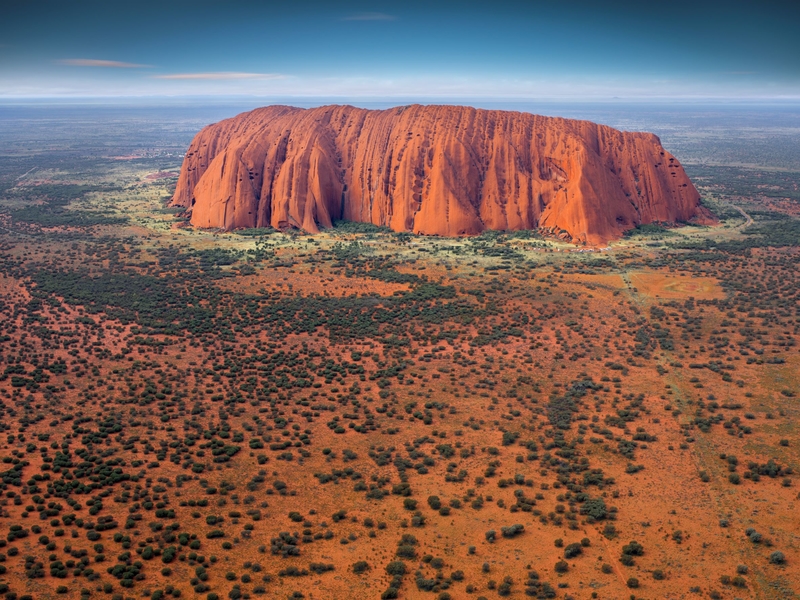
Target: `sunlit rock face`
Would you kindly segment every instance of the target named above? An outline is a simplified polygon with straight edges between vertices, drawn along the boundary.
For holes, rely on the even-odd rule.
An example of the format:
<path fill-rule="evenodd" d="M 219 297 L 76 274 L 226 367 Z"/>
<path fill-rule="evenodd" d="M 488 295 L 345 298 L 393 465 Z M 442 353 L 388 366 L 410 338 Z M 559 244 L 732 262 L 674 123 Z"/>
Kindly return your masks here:
<path fill-rule="evenodd" d="M 662 148 L 657 135 L 625 132 L 591 122 L 539 116 L 533 114 L 462 107 L 413 105 L 378 111 L 345 106 L 330 106 L 308 109 L 270 105 L 206 127 L 196 135 L 187 151 L 172 204 L 189 209 L 194 227 L 228 229 L 262 227 L 297 228 L 314 233 L 340 219 L 384 225 L 396 231 L 445 236 L 475 235 L 485 230 L 545 229 L 575 241 L 601 245 L 639 224 L 685 222 L 701 214 L 700 196 L 677 160 Z"/>

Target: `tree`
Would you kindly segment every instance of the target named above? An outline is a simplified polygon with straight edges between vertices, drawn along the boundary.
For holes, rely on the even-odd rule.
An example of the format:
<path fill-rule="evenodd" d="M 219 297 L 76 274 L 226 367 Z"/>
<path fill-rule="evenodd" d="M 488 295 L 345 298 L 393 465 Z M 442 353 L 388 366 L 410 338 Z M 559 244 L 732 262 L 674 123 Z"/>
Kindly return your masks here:
<path fill-rule="evenodd" d="M 786 561 L 784 553 L 780 551 L 774 551 L 769 556 L 769 562 L 773 564 L 780 565 L 785 564 Z"/>
<path fill-rule="evenodd" d="M 573 558 L 581 554 L 583 550 L 581 544 L 577 543 L 568 544 L 564 550 L 564 558 L 569 559 Z"/>
<path fill-rule="evenodd" d="M 370 568 L 368 563 L 365 561 L 359 561 L 354 563 L 352 567 L 354 573 L 358 574 L 362 574 Z M 404 563 L 399 563 L 402 564 Z"/>
<path fill-rule="evenodd" d="M 406 566 L 404 562 L 400 561 L 391 561 L 386 567 L 386 572 L 391 575 L 402 576 L 406 573 Z"/>

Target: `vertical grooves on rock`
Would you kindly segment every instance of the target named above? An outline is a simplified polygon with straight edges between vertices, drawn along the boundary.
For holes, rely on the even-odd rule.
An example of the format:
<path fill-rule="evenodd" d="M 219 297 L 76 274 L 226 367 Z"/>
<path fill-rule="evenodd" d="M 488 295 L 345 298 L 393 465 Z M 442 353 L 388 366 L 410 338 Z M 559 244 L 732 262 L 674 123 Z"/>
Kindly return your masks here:
<path fill-rule="evenodd" d="M 487 228 L 508 229 L 551 227 L 590 243 L 605 243 L 635 224 L 656 221 L 687 221 L 699 213 L 699 196 L 677 160 L 663 150 L 656 135 L 623 132 L 589 122 L 543 117 L 524 113 L 480 110 L 466 107 L 412 105 L 383 111 L 371 111 L 348 106 L 332 106 L 306 110 L 283 106 L 265 107 L 202 129 L 188 148 L 172 204 L 192 210 L 192 224 L 203 227 L 293 226 L 313 231 L 340 218 L 388 226 L 394 229 L 441 235 L 475 234 Z"/>

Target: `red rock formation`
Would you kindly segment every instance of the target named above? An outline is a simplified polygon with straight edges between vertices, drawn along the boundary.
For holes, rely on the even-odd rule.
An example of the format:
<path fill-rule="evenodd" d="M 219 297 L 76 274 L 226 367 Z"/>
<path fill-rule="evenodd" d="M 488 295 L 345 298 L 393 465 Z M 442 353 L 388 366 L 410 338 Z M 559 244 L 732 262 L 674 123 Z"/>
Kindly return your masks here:
<path fill-rule="evenodd" d="M 699 195 L 677 160 L 663 149 L 655 134 L 623 132 L 590 122 L 465 107 L 413 105 L 378 111 L 345 106 L 329 106 L 311 109 L 272 105 L 205 127 L 192 141 L 182 167 L 172 205 L 189 208 L 193 226 L 208 228 L 296 227 L 313 233 L 339 219 L 373 223 L 401 231 L 448 236 L 476 234 L 486 229 L 507 230 L 550 228 L 591 244 L 602 244 L 641 223 L 686 221 L 699 214 Z"/>

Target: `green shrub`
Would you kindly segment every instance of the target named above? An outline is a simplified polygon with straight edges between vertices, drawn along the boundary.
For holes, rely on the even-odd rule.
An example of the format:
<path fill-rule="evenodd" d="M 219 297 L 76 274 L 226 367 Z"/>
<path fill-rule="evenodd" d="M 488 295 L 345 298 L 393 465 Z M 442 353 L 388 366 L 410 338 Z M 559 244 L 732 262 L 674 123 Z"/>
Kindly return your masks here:
<path fill-rule="evenodd" d="M 357 574 L 361 574 L 370 569 L 369 564 L 365 561 L 359 561 L 354 563 L 352 567 L 353 572 Z"/>
<path fill-rule="evenodd" d="M 394 561 L 389 563 L 386 567 L 386 571 L 389 575 L 393 575 L 402 576 L 406 573 L 406 566 L 404 562 L 400 561 Z"/>

